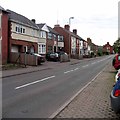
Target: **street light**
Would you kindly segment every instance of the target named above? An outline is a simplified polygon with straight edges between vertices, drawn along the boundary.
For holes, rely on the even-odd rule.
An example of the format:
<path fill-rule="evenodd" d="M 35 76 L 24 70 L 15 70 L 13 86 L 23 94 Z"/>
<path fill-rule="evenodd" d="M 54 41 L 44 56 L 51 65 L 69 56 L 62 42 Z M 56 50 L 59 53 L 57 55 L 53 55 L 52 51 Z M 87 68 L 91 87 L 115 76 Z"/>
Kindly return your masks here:
<path fill-rule="evenodd" d="M 70 47 L 71 49 L 70 44 L 70 40 L 71 42 L 70 36 L 70 32 L 69 34 L 69 60 L 70 58 L 70 53 L 71 55 Z M 70 31 L 71 19 L 74 19 L 74 17 L 70 17 L 69 20 L 69 29 Z"/>
<path fill-rule="evenodd" d="M 70 17 L 69 20 L 69 27 L 71 23 L 71 19 L 74 19 L 74 17 Z"/>

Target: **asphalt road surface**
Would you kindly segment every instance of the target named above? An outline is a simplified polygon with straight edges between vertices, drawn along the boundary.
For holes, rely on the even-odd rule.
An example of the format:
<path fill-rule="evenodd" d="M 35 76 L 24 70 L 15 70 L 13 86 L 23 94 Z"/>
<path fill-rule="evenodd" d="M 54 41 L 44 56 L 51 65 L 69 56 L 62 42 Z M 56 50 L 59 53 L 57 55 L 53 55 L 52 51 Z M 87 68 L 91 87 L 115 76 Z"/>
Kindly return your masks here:
<path fill-rule="evenodd" d="M 25 74 L 14 76 L 3 78 L 2 83 L 3 91 L 3 103 L 2 105 L 3 109 L 2 114 L 3 118 L 48 118 L 56 111 L 67 101 L 73 96 L 89 82 L 98 74 L 101 72 L 106 65 L 107 65 L 109 61 L 110 63 L 113 56 L 106 56 L 97 58 L 93 59 L 87 60 L 82 60 L 77 64 L 70 65 L 66 65 L 59 63 L 57 63 L 62 65 L 58 67 L 36 72 Z"/>

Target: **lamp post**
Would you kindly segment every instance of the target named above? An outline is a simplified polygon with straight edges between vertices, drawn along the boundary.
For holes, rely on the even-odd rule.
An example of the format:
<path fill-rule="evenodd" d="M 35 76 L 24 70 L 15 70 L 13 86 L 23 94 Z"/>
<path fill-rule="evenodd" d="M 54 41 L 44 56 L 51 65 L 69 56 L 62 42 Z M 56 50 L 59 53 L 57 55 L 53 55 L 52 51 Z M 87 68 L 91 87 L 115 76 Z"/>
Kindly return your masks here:
<path fill-rule="evenodd" d="M 69 20 L 69 27 L 71 23 L 71 19 L 74 19 L 74 17 L 70 17 Z"/>
<path fill-rule="evenodd" d="M 69 60 L 70 58 L 71 52 L 70 48 L 72 47 L 70 47 L 71 43 L 70 45 L 71 40 L 70 33 L 69 34 Z M 74 17 L 70 17 L 69 20 L 69 28 L 71 24 L 71 19 L 74 19 Z M 70 31 L 70 28 L 69 29 Z"/>

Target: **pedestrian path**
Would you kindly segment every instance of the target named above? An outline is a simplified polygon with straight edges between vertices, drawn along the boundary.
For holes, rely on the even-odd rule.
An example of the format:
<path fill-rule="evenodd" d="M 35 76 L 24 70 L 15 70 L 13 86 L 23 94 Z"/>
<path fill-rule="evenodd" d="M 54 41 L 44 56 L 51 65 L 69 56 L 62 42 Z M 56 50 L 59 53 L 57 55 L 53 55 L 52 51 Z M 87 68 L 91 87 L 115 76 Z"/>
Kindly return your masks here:
<path fill-rule="evenodd" d="M 54 114 L 54 115 L 57 114 L 55 118 L 111 118 L 120 119 L 120 114 L 115 114 L 114 111 L 112 111 L 110 103 L 110 93 L 112 89 L 114 83 L 114 79 L 115 71 L 113 67 L 112 68 L 111 63 L 109 63 L 109 65 L 103 70 L 99 76 L 92 81 L 90 85 L 89 85 L 79 93 L 79 95 L 73 99 L 73 101 L 64 108 L 59 114 L 55 113 Z"/>

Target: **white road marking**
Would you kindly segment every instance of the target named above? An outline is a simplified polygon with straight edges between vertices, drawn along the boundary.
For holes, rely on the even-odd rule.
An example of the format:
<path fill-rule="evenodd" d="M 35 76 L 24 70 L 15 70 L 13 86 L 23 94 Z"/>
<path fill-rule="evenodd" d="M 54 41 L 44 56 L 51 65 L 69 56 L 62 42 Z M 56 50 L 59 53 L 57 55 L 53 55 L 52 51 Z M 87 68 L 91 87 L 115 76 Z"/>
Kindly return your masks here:
<path fill-rule="evenodd" d="M 65 74 L 78 70 L 80 68 L 75 68 L 75 69 L 63 72 L 65 73 L 63 74 Z"/>
<path fill-rule="evenodd" d="M 92 64 L 96 64 L 96 62 L 92 62 L 94 63 L 90 63 Z"/>
<path fill-rule="evenodd" d="M 29 86 L 35 84 L 39 82 L 43 82 L 44 81 L 55 77 L 56 76 L 52 76 L 44 78 L 40 80 L 39 80 L 29 83 L 19 86 L 15 88 L 16 90 L 21 88 Z"/>
<path fill-rule="evenodd" d="M 84 68 L 90 66 L 88 65 L 84 65 L 86 66 L 81 66 Z"/>
<path fill-rule="evenodd" d="M 70 70 L 65 72 L 63 73 L 66 74 L 73 71 L 74 70 Z"/>
<path fill-rule="evenodd" d="M 78 70 L 80 68 L 75 68 L 74 71 Z"/>

